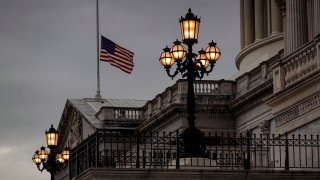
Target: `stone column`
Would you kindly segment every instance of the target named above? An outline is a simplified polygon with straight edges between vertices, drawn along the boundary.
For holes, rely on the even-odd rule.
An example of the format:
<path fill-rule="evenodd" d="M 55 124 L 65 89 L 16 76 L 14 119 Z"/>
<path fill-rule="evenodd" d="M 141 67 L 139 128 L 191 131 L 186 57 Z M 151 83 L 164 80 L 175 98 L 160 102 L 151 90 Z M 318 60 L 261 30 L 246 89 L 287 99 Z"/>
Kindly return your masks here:
<path fill-rule="evenodd" d="M 245 33 L 244 35 L 245 32 L 244 27 L 244 0 L 240 0 L 240 25 L 241 41 L 241 48 L 242 50 L 245 46 L 244 40 L 245 36 L 244 37 Z"/>
<path fill-rule="evenodd" d="M 256 41 L 264 38 L 264 7 L 263 5 L 264 1 L 260 0 L 255 0 L 254 3 L 254 9 L 255 17 L 254 15 L 255 21 L 255 39 Z"/>
<path fill-rule="evenodd" d="M 313 4 L 314 10 L 314 27 L 313 25 L 314 29 L 314 34 L 316 37 L 319 33 L 320 35 L 320 0 L 314 0 Z"/>
<path fill-rule="evenodd" d="M 287 33 L 286 32 L 287 40 L 287 49 L 286 53 L 289 54 L 291 53 L 307 42 L 308 35 L 307 26 L 307 18 L 306 5 L 305 0 L 288 0 L 290 1 L 286 1 L 286 7 L 287 25 L 287 29 L 286 27 Z"/>
<path fill-rule="evenodd" d="M 287 30 L 287 22 L 286 9 L 286 5 L 285 0 L 275 0 L 275 1 L 280 9 L 280 13 L 282 17 L 282 31 L 283 31 L 285 35 L 284 36 L 284 53 L 286 56 L 287 52 L 287 34 L 286 36 Z"/>
<path fill-rule="evenodd" d="M 315 35 L 314 32 L 314 22 L 315 24 L 314 19 L 314 0 L 306 0 L 307 6 L 307 20 L 308 36 L 308 41 L 314 40 L 313 39 Z M 315 1 L 320 1 L 318 0 L 317 0 Z"/>
<path fill-rule="evenodd" d="M 253 0 L 244 0 L 244 26 L 245 34 L 244 32 L 245 40 L 245 46 L 247 46 L 254 42 L 254 13 Z"/>
<path fill-rule="evenodd" d="M 276 2 L 275 1 L 277 0 L 271 0 L 271 35 L 279 33 L 282 31 L 282 23 L 281 18 L 280 9 Z"/>

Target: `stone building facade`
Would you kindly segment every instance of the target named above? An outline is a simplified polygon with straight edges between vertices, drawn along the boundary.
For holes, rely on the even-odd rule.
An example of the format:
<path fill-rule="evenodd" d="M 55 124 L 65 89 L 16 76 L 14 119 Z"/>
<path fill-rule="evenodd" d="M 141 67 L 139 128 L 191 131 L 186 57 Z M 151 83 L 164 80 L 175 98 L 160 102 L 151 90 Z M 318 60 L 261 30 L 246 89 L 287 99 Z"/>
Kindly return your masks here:
<path fill-rule="evenodd" d="M 275 134 L 280 137 L 296 134 L 320 134 L 320 4 L 320 0 L 240 0 L 240 14 L 241 50 L 235 60 L 239 72 L 229 80 L 220 80 L 196 81 L 194 85 L 196 100 L 196 126 L 204 132 L 220 132 L 238 134 L 243 133 L 271 135 Z M 58 130 L 62 133 L 60 141 L 61 147 L 67 146 L 75 148 L 99 129 L 114 130 L 130 133 L 163 132 L 180 132 L 187 127 L 186 111 L 187 89 L 187 80 L 178 80 L 173 86 L 169 87 L 149 101 L 135 100 L 97 99 L 90 98 L 80 99 L 68 99 L 65 106 L 59 125 Z M 102 170 L 97 167 L 71 178 L 88 179 L 93 178 L 100 179 L 117 176 L 124 178 L 123 172 L 129 172 L 130 176 L 138 176 L 142 179 L 155 178 L 154 174 L 166 179 L 166 171 L 155 171 L 147 176 L 145 171 L 133 170 Z M 185 172 L 183 170 L 167 171 L 173 179 L 183 179 L 183 173 L 197 179 L 206 179 L 222 177 L 229 179 L 234 178 L 234 173 L 228 172 L 224 174 L 220 172 L 214 173 L 206 169 L 192 170 Z M 236 173 L 243 179 L 255 179 L 264 177 L 263 173 L 269 173 L 270 178 L 295 178 L 293 174 L 282 175 L 265 170 L 260 175 L 258 170 L 247 177 L 242 171 Z M 296 178 L 303 176 L 316 179 L 319 173 L 315 172 L 296 172 Z M 61 179 L 68 179 L 70 171 L 58 173 L 57 177 Z M 178 171 L 182 176 L 174 175 Z M 319 150 L 319 144 L 315 150 Z M 319 158 L 319 154 L 315 158 Z"/>

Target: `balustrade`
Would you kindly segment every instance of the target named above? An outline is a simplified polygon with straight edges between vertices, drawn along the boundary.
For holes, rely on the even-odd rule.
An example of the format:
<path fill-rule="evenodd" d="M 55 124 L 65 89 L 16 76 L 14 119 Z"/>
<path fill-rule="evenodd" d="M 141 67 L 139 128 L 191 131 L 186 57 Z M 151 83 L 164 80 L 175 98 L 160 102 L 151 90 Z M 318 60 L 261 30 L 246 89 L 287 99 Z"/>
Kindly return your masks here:
<path fill-rule="evenodd" d="M 100 119 L 103 120 L 111 121 L 120 120 L 124 120 L 141 121 L 143 118 L 143 112 L 142 108 L 136 107 L 102 107 L 100 111 L 98 112 L 96 116 Z"/>
<path fill-rule="evenodd" d="M 201 95 L 212 94 L 217 94 L 219 87 L 219 83 L 216 81 L 195 81 L 194 84 L 194 90 L 195 94 Z"/>
<path fill-rule="evenodd" d="M 283 67 L 284 67 L 285 76 L 284 78 L 286 86 L 288 86 L 292 84 L 302 78 L 310 74 L 316 70 L 318 69 L 317 62 L 317 44 L 319 40 L 315 40 L 306 45 L 305 47 L 291 55 L 290 55 L 284 59 L 284 63 Z"/>
<path fill-rule="evenodd" d="M 142 110 L 139 108 L 114 108 L 114 114 L 113 112 L 114 118 L 115 119 L 119 119 L 136 120 L 141 120 L 142 118 Z"/>
<path fill-rule="evenodd" d="M 174 85 L 168 88 L 162 93 L 158 95 L 152 100 L 148 102 L 147 103 L 147 107 L 148 111 L 145 113 L 145 117 L 149 117 L 152 113 L 156 113 L 161 109 L 168 106 L 173 103 L 181 103 L 181 98 L 179 97 L 183 97 L 188 92 L 186 91 L 187 85 L 187 80 L 178 80 Z M 194 91 L 195 95 L 221 95 L 219 94 L 227 95 L 231 95 L 233 92 L 234 86 L 233 81 L 220 81 L 204 80 L 194 81 Z M 224 88 L 220 85 L 224 83 Z"/>
<path fill-rule="evenodd" d="M 144 117 L 150 117 L 153 113 L 158 113 L 161 109 L 166 107 L 173 103 L 182 103 L 181 100 L 186 94 L 185 88 L 186 80 L 180 80 L 175 84 L 168 88 L 162 93 L 158 95 L 152 100 L 147 102 L 144 107 L 102 107 L 100 111 L 96 115 L 99 119 L 104 120 L 139 120 L 137 121 L 143 120 Z M 216 81 L 204 80 L 202 81 L 194 81 L 194 87 L 195 95 L 221 95 L 219 94 L 228 95 L 232 95 L 234 87 L 233 81 Z"/>

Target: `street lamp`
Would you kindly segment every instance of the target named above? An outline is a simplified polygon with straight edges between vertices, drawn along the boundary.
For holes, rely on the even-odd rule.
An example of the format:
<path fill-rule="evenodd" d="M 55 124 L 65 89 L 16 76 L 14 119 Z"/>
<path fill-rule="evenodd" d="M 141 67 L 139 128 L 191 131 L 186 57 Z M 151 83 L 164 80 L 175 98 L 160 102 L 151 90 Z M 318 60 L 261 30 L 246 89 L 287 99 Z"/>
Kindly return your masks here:
<path fill-rule="evenodd" d="M 195 78 L 203 79 L 204 74 L 208 74 L 212 71 L 215 64 L 221 55 L 221 53 L 219 49 L 213 41 L 209 45 L 205 50 L 200 50 L 198 55 L 194 54 L 192 49 L 193 45 L 198 42 L 198 37 L 199 31 L 200 19 L 192 13 L 190 7 L 188 12 L 185 16 L 180 18 L 180 24 L 182 39 L 182 43 L 188 47 L 187 52 L 184 47 L 179 40 L 175 41 L 173 46 L 170 50 L 167 46 L 161 55 L 159 60 L 166 70 L 169 77 L 173 78 L 179 73 L 181 73 L 182 77 L 187 77 L 188 86 L 187 107 L 187 113 L 188 127 L 182 132 L 181 137 L 183 142 L 179 156 L 182 157 L 205 157 L 205 148 L 201 144 L 201 140 L 203 137 L 203 133 L 199 129 L 195 127 L 195 103 L 194 88 L 193 86 Z M 169 71 L 175 62 L 177 66 L 174 72 L 172 73 Z"/>
<path fill-rule="evenodd" d="M 32 160 L 36 165 L 39 171 L 41 171 L 42 172 L 45 168 L 51 175 L 51 180 L 54 180 L 54 176 L 56 172 L 67 167 L 69 158 L 70 152 L 69 148 L 65 148 L 63 152 L 61 153 L 57 153 L 55 149 L 57 147 L 58 143 L 59 132 L 51 125 L 51 128 L 47 131 L 44 133 L 46 134 L 47 146 L 50 150 L 49 154 L 48 152 L 44 146 L 40 147 L 40 152 L 38 149 L 35 153 L 32 158 Z M 42 163 L 42 167 L 40 167 L 41 165 Z"/>

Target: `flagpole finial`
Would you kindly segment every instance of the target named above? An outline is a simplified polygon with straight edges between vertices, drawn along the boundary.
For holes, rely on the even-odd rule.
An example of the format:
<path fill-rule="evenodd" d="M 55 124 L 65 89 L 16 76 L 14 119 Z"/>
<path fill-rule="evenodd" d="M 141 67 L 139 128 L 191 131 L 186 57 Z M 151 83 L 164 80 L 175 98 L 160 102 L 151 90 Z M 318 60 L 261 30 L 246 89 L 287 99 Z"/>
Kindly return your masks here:
<path fill-rule="evenodd" d="M 95 99 L 102 99 L 102 98 L 99 92 L 97 92 L 96 96 L 95 94 Z"/>

